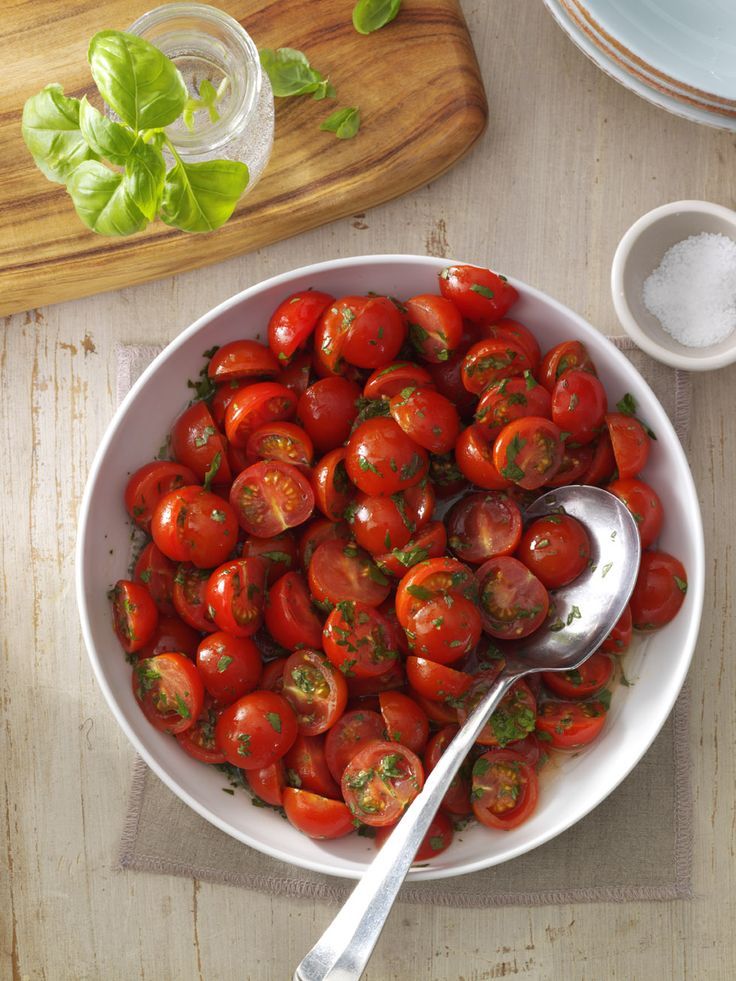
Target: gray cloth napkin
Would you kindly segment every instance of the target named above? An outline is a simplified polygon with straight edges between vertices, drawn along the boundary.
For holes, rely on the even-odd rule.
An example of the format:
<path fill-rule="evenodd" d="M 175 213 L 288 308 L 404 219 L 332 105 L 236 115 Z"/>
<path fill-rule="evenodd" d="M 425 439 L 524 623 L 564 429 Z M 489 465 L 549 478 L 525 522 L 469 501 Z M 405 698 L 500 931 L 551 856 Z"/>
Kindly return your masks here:
<path fill-rule="evenodd" d="M 688 729 L 688 692 L 684 689 L 661 733 L 633 772 L 600 806 L 566 832 L 529 853 L 491 869 L 459 877 L 403 885 L 398 901 L 458 907 L 524 906 L 583 902 L 684 899 L 692 897 L 692 807 Z M 121 841 L 119 868 L 178 875 L 249 888 L 275 895 L 344 901 L 355 883 L 288 865 L 255 851 L 215 828 L 183 803 L 138 759 L 135 764 L 128 812 Z M 688 431 L 690 404 L 690 376 L 653 361 L 626 338 L 611 338 L 647 380 L 671 418 L 680 439 L 685 442 Z M 117 351 L 119 401 L 160 349 L 148 346 L 120 346 Z"/>

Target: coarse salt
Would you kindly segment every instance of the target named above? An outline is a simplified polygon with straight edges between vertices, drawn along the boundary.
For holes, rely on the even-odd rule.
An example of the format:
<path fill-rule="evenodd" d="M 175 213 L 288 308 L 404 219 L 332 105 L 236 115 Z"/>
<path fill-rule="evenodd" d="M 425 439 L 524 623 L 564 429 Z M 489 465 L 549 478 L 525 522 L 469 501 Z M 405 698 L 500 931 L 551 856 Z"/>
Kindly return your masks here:
<path fill-rule="evenodd" d="M 664 330 L 682 344 L 689 347 L 703 347 L 721 342 L 736 329 L 736 242 L 721 234 L 703 233 L 688 237 L 668 249 L 658 266 L 645 281 L 643 289 L 644 305 L 660 322 Z"/>

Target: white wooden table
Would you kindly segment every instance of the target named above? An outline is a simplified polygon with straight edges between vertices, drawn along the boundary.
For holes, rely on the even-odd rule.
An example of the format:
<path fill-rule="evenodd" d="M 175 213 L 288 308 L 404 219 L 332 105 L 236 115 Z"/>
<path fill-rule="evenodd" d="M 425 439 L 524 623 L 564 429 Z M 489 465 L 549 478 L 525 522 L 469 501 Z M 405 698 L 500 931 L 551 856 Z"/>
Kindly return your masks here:
<path fill-rule="evenodd" d="M 207 309 L 247 285 L 311 260 L 369 252 L 431 253 L 491 264 L 548 291 L 610 334 L 618 331 L 608 289 L 610 263 L 618 237 L 636 216 L 665 201 L 696 197 L 736 206 L 736 138 L 670 116 L 625 91 L 587 62 L 534 0 L 466 0 L 464 6 L 485 78 L 491 109 L 490 128 L 468 157 L 437 182 L 398 201 L 222 265 L 153 284 L 5 318 L 2 332 L 0 458 L 2 465 L 2 695 L 0 751 L 3 805 L 0 881 L 0 977 L 11 979 L 156 979 L 285 979 L 332 916 L 333 908 L 306 900 L 291 901 L 188 880 L 113 870 L 126 804 L 133 754 L 93 680 L 81 640 L 73 589 L 73 555 L 78 504 L 91 459 L 114 408 L 114 343 L 167 341 Z M 368 979 L 487 979 L 511 976 L 566 981 L 609 979 L 732 979 L 736 973 L 734 842 L 736 815 L 734 558 L 736 432 L 732 426 L 736 367 L 695 378 L 691 459 L 703 509 L 708 554 L 705 616 L 692 674 L 695 817 L 694 901 L 467 911 L 405 906 L 395 911 L 369 969 Z"/>

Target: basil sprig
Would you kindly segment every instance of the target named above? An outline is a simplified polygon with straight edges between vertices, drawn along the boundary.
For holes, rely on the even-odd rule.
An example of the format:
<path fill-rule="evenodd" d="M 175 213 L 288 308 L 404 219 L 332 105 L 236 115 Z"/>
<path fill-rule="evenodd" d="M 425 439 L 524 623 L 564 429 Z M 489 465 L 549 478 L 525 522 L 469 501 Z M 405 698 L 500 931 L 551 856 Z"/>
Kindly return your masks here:
<path fill-rule="evenodd" d="M 353 10 L 352 17 L 353 25 L 356 31 L 362 34 L 368 34 L 383 27 L 394 19 L 399 12 L 402 0 L 357 0 Z"/>
<path fill-rule="evenodd" d="M 198 99 L 190 98 L 179 70 L 160 50 L 139 37 L 119 31 L 101 31 L 91 39 L 88 54 L 92 75 L 102 98 L 121 121 L 110 119 L 86 101 L 65 96 L 61 86 L 53 83 L 25 102 L 21 134 L 37 165 L 48 179 L 65 185 L 79 217 L 87 227 L 102 235 L 129 235 L 139 231 L 158 216 L 169 225 L 190 232 L 213 231 L 229 219 L 250 178 L 246 164 L 222 159 L 192 164 L 184 163 L 164 129 L 181 116 L 191 129 L 195 111 L 206 110 L 214 121 L 217 117 L 216 103 L 225 88 L 216 89 L 208 82 L 202 84 Z M 167 170 L 164 148 L 169 152 L 174 164 Z"/>

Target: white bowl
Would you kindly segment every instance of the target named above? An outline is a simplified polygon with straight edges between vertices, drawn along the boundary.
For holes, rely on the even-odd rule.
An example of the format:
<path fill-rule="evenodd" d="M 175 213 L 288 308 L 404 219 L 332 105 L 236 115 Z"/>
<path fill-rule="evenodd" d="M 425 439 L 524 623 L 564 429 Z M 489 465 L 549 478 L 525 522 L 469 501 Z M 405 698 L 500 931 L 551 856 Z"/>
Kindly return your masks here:
<path fill-rule="evenodd" d="M 611 285 L 613 303 L 621 325 L 641 349 L 657 360 L 674 367 L 692 371 L 717 369 L 736 361 L 736 331 L 717 344 L 701 347 L 689 347 L 682 344 L 664 330 L 658 319 L 646 309 L 643 299 L 644 282 L 660 263 L 666 251 L 675 244 L 693 235 L 704 233 L 722 234 L 736 241 L 736 212 L 720 205 L 701 201 L 678 201 L 658 207 L 639 218 L 623 236 L 616 250 L 612 264 Z"/>
<path fill-rule="evenodd" d="M 344 259 L 312 265 L 270 279 L 227 300 L 179 335 L 142 375 L 117 411 L 94 460 L 81 508 L 77 553 L 77 596 L 84 637 L 95 674 L 114 715 L 139 754 L 175 794 L 206 819 L 239 840 L 285 862 L 337 876 L 357 878 L 375 853 L 371 842 L 356 836 L 331 842 L 317 842 L 300 834 L 273 811 L 252 807 L 244 794 L 225 795 L 223 774 L 188 757 L 172 738 L 156 731 L 142 715 L 131 692 L 131 670 L 113 633 L 106 588 L 127 572 L 131 532 L 122 500 L 128 474 L 154 457 L 171 424 L 189 400 L 186 380 L 197 376 L 208 347 L 263 332 L 271 311 L 288 293 L 311 286 L 338 295 L 371 291 L 403 297 L 437 290 L 437 274 L 448 262 L 431 257 L 378 255 Z M 409 874 L 414 881 L 473 872 L 511 859 L 549 840 L 579 820 L 609 794 L 642 757 L 664 723 L 684 682 L 698 633 L 703 598 L 704 556 L 699 506 L 686 458 L 669 420 L 648 385 L 619 351 L 579 316 L 552 299 L 518 281 L 510 280 L 522 295 L 512 314 L 534 330 L 544 349 L 570 337 L 585 341 L 613 402 L 630 391 L 658 436 L 645 475 L 661 496 L 667 516 L 660 546 L 681 558 L 688 572 L 689 587 L 684 605 L 675 620 L 648 639 L 635 642 L 625 669 L 635 684 L 614 694 L 609 719 L 600 739 L 584 753 L 566 757 L 553 777 L 545 782 L 537 813 L 519 828 L 503 833 L 472 825 L 444 853 Z"/>

